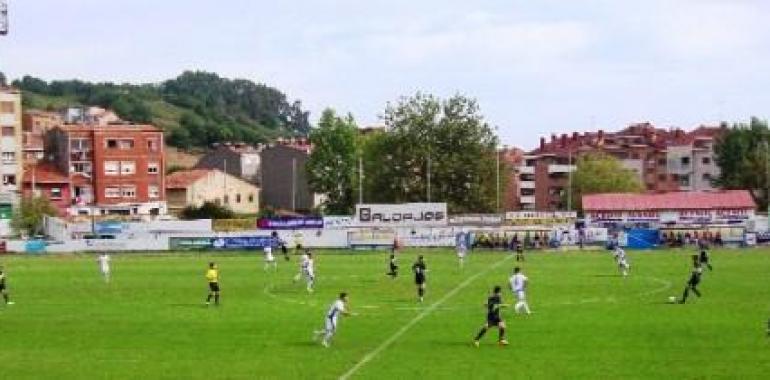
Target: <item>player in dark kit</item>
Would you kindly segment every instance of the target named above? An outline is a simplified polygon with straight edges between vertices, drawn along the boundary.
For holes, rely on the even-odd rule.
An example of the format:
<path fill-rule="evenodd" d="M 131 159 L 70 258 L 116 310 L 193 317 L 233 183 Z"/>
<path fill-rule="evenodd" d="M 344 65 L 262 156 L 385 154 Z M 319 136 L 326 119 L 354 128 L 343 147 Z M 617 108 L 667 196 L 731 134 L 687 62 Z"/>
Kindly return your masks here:
<path fill-rule="evenodd" d="M 515 249 L 516 253 L 515 255 L 515 259 L 518 263 L 518 261 L 524 262 L 524 252 L 523 248 L 521 244 L 517 244 Z"/>
<path fill-rule="evenodd" d="M 419 301 L 423 302 L 424 298 L 426 283 L 426 273 L 427 269 L 424 260 L 424 258 L 421 254 L 418 258 L 417 262 L 414 263 L 412 267 L 415 277 L 415 282 L 417 286 Z"/>
<path fill-rule="evenodd" d="M 495 286 L 492 295 L 489 296 L 486 303 L 487 311 L 487 318 L 486 322 L 476 336 L 473 342 L 474 346 L 479 347 L 479 342 L 490 327 L 498 327 L 499 331 L 498 343 L 502 346 L 509 344 L 505 339 L 505 323 L 500 314 L 500 308 L 508 306 L 503 304 L 501 294 L 502 290 L 500 286 Z"/>
<path fill-rule="evenodd" d="M 712 265 L 709 262 L 709 256 L 706 247 L 701 247 L 700 253 L 699 256 L 699 261 L 701 265 L 702 266 L 706 266 L 711 272 L 713 269 Z"/>
<path fill-rule="evenodd" d="M 697 288 L 697 286 L 700 282 L 702 273 L 702 267 L 701 267 L 698 255 L 692 255 L 693 264 L 693 268 L 691 272 L 691 275 L 686 285 L 682 298 L 679 302 L 681 304 L 685 304 L 688 297 L 690 289 L 700 298 L 701 294 Z"/>
<path fill-rule="evenodd" d="M 389 265 L 389 271 L 385 274 L 389 276 L 393 279 L 397 278 L 398 272 L 398 267 L 395 254 L 390 254 Z"/>
<path fill-rule="evenodd" d="M 4 272 L 2 267 L 0 267 L 0 295 L 1 293 L 4 300 L 4 302 L 8 305 L 12 305 L 15 303 L 10 301 L 8 293 L 6 289 L 6 275 Z"/>

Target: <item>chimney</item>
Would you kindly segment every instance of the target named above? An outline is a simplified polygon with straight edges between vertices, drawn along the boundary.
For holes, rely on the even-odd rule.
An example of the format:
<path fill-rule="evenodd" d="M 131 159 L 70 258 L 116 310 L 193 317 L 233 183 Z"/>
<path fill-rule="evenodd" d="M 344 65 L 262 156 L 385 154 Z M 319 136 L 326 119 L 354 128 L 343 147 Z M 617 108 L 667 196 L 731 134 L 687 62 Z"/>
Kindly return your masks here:
<path fill-rule="evenodd" d="M 545 137 L 541 137 L 540 140 L 540 150 L 544 150 L 545 149 L 546 139 Z"/>
<path fill-rule="evenodd" d="M 578 132 L 573 132 L 572 136 L 572 140 L 573 142 L 577 142 L 578 141 L 580 136 Z"/>
<path fill-rule="evenodd" d="M 562 134 L 561 137 L 561 145 L 562 147 L 566 147 L 567 143 L 567 139 L 568 135 L 566 134 Z"/>
<path fill-rule="evenodd" d="M 551 137 L 551 143 L 556 143 L 557 138 L 556 134 L 552 134 Z"/>

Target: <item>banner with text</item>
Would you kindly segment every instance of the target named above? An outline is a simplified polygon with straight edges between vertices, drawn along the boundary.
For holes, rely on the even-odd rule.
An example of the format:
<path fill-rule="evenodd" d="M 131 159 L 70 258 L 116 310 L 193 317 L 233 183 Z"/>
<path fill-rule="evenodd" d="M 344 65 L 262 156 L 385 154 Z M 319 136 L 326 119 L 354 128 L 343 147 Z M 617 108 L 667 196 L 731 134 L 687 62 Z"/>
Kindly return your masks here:
<path fill-rule="evenodd" d="M 386 226 L 390 227 L 397 226 L 447 226 L 447 207 L 446 203 L 407 203 L 405 204 L 362 204 L 356 205 L 356 210 L 355 221 L 358 226 Z"/>

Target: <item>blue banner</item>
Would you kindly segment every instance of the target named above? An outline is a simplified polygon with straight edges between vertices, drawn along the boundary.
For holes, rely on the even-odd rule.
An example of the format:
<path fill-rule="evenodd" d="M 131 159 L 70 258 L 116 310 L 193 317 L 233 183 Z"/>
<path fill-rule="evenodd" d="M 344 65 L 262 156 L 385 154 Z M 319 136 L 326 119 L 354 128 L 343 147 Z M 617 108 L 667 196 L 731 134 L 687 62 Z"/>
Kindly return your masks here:
<path fill-rule="evenodd" d="M 260 218 L 257 222 L 257 227 L 260 229 L 319 229 L 324 227 L 324 219 L 320 217 L 277 217 L 275 218 Z"/>
<path fill-rule="evenodd" d="M 278 246 L 279 242 L 274 238 L 270 236 L 245 236 L 241 237 L 171 237 L 169 240 L 169 246 L 171 250 L 215 250 L 230 249 L 237 250 L 262 249 L 266 246 Z"/>

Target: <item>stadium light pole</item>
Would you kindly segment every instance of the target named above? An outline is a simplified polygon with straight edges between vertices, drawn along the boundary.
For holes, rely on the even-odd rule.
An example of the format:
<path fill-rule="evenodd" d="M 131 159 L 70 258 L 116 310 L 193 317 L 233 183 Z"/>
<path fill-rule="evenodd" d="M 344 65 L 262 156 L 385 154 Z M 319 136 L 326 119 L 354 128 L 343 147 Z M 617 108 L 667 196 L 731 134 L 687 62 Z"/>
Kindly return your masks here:
<path fill-rule="evenodd" d="M 495 144 L 496 166 L 496 212 L 500 214 L 500 193 L 501 189 L 500 172 L 500 161 L 499 138 L 499 127 L 495 125 Z"/>
<path fill-rule="evenodd" d="M 363 204 L 363 178 L 364 174 L 363 167 L 363 161 L 362 156 L 360 153 L 358 158 L 359 172 L 359 204 Z"/>

